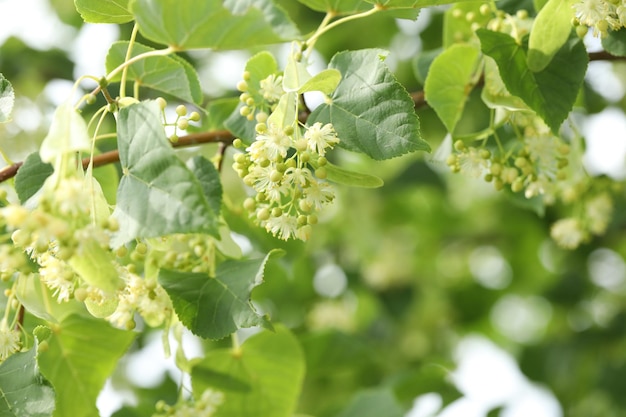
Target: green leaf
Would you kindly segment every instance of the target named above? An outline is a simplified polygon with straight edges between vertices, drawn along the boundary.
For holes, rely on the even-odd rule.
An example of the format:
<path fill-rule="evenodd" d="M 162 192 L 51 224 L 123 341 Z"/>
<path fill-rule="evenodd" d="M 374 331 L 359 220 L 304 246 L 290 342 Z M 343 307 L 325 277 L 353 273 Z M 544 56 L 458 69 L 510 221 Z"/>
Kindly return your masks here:
<path fill-rule="evenodd" d="M 549 0 L 536 17 L 532 26 L 529 39 L 529 46 L 527 58 L 527 63 L 530 70 L 534 72 L 542 71 L 550 62 L 554 56 L 567 41 L 570 35 L 572 28 L 571 22 L 574 15 L 572 7 L 574 0 Z"/>
<path fill-rule="evenodd" d="M 187 162 L 187 166 L 199 181 L 207 201 L 211 208 L 215 213 L 219 214 L 221 208 L 222 198 L 222 186 L 219 173 L 214 164 L 202 156 L 195 156 Z"/>
<path fill-rule="evenodd" d="M 117 23 L 119 24 L 129 22 L 133 20 L 133 16 L 128 9 L 128 0 L 74 0 L 74 6 L 85 22 L 92 23 Z"/>
<path fill-rule="evenodd" d="M 363 391 L 355 395 L 351 402 L 337 417 L 378 417 L 382 416 L 389 417 L 400 417 L 404 416 L 404 412 L 391 391 L 386 389 L 371 390 Z"/>
<path fill-rule="evenodd" d="M 484 86 L 481 92 L 481 98 L 486 105 L 492 109 L 501 108 L 514 111 L 529 111 L 528 107 L 521 98 L 511 95 L 507 89 L 500 75 L 496 62 L 490 57 L 486 56 L 484 59 Z"/>
<path fill-rule="evenodd" d="M 330 62 L 330 67 L 340 71 L 342 78 L 337 88 L 330 96 L 329 102 L 322 104 L 312 112 L 308 120 L 309 125 L 317 122 L 332 123 L 340 138 L 340 146 L 350 150 L 364 153 L 373 158 L 378 160 L 396 157 L 412 151 L 429 150 L 429 146 L 420 136 L 418 118 L 414 110 L 414 103 L 404 88 L 395 78 L 380 58 L 387 52 L 377 49 L 341 52 L 335 55 Z"/>
<path fill-rule="evenodd" d="M 283 326 L 279 325 L 274 333 L 266 331 L 255 335 L 246 340 L 239 350 L 234 352 L 229 349 L 217 349 L 208 351 L 204 359 L 192 369 L 192 385 L 194 392 L 200 393 L 209 388 L 223 392 L 224 400 L 213 417 L 291 417 L 297 404 L 305 373 L 304 355 L 297 339 Z"/>
<path fill-rule="evenodd" d="M 313 10 L 321 12 L 330 12 L 337 15 L 352 14 L 371 9 L 371 7 L 365 0 L 297 0 L 301 3 Z"/>
<path fill-rule="evenodd" d="M 118 117 L 118 143 L 123 174 L 117 194 L 117 204 L 113 214 L 118 220 L 121 229 L 113 236 L 112 243 L 116 247 L 136 237 L 155 237 L 175 233 L 208 233 L 218 237 L 218 213 L 214 209 L 215 205 L 205 194 L 204 185 L 175 154 L 166 137 L 160 118 L 160 110 L 156 102 L 152 101 L 132 105 L 120 110 Z"/>
<path fill-rule="evenodd" d="M 623 28 L 617 31 L 609 31 L 608 36 L 602 39 L 602 45 L 606 52 L 612 55 L 623 57 L 626 56 L 626 28 Z M 0 113 L 1 111 L 1 98 L 0 100 Z"/>
<path fill-rule="evenodd" d="M 119 360 L 134 339 L 134 333 L 115 329 L 102 320 L 72 314 L 59 325 L 54 325 L 51 329 L 39 328 L 35 330 L 35 335 L 41 343 L 45 337 L 45 333 L 52 332 L 47 339 L 48 349 L 39 353 L 38 362 L 42 373 L 52 384 L 57 394 L 55 417 L 91 417 L 99 414 L 95 406 L 96 399 L 104 383 L 114 370 Z"/>
<path fill-rule="evenodd" d="M 292 40 L 300 37 L 296 27 L 284 11 L 269 0 L 188 0 L 183 3 L 177 0 L 130 0 L 130 9 L 135 17 L 142 35 L 155 42 L 172 46 L 179 50 L 208 48 L 217 49 L 238 49 Z"/>
<path fill-rule="evenodd" d="M 13 88 L 10 82 L 0 73 L 0 123 L 4 123 L 10 121 L 10 115 L 12 111 L 15 99 L 15 96 Z"/>
<path fill-rule="evenodd" d="M 519 97 L 542 118 L 556 135 L 561 125 L 571 110 L 585 75 L 588 62 L 588 57 L 584 46 L 580 39 L 572 38 L 557 52 L 548 66 L 542 71 L 535 73 L 529 70 L 526 61 L 526 50 L 524 46 L 518 45 L 514 39 L 508 35 L 483 29 L 478 29 L 477 34 L 481 41 L 481 47 L 484 53 L 492 57 L 498 65 L 500 75 L 510 93 Z"/>
<path fill-rule="evenodd" d="M 306 63 L 301 61 L 297 61 L 294 53 L 289 53 L 288 60 L 284 71 L 282 87 L 287 92 L 294 92 L 299 90 L 312 76 L 308 71 Z"/>
<path fill-rule="evenodd" d="M 50 417 L 55 410 L 55 393 L 49 382 L 40 374 L 37 364 L 37 342 L 31 349 L 25 352 L 15 353 L 4 361 L 0 366 L 0 415 L 4 417 Z"/>
<path fill-rule="evenodd" d="M 112 295 L 123 286 L 123 282 L 120 278 L 117 270 L 114 265 L 113 253 L 102 247 L 96 238 L 87 238 L 81 242 L 73 256 L 69 259 L 68 263 L 77 274 L 86 282 L 91 285 L 102 290 L 107 294 Z"/>
<path fill-rule="evenodd" d="M 41 188 L 48 177 L 53 174 L 54 170 L 51 164 L 42 162 L 41 158 L 38 152 L 34 152 L 27 157 L 17 173 L 15 180 L 15 188 L 19 199 L 22 204 L 26 202 L 31 197 Z"/>
<path fill-rule="evenodd" d="M 82 117 L 68 101 L 60 105 L 56 110 L 48 133 L 41 144 L 40 153 L 42 162 L 53 162 L 64 155 L 81 151 L 89 151 L 91 148 L 91 140 L 87 130 L 87 125 Z"/>
<path fill-rule="evenodd" d="M 211 100 L 206 108 L 207 115 L 202 122 L 202 131 L 208 131 L 222 130 L 226 129 L 225 122 L 241 102 L 238 98 L 223 98 L 221 99 Z M 236 113 L 242 118 L 239 114 L 240 113 Z"/>
<path fill-rule="evenodd" d="M 245 328 L 259 325 L 270 326 L 266 319 L 258 314 L 250 301 L 251 292 L 254 288 L 262 283 L 265 266 L 270 257 L 278 252 L 272 251 L 265 258 L 245 260 L 227 260 L 218 265 L 215 278 L 203 273 L 193 273 L 165 270 L 160 270 L 158 280 L 170 296 L 175 310 L 181 322 L 195 334 L 204 338 L 215 339 L 220 339 L 229 335 L 240 328 Z"/>
<path fill-rule="evenodd" d="M 373 175 L 360 173 L 352 171 L 346 170 L 330 163 L 327 163 L 324 167 L 327 173 L 327 180 L 343 185 L 367 188 L 377 188 L 381 187 L 385 184 L 382 179 Z M 316 169 L 318 164 L 311 163 Z"/>
<path fill-rule="evenodd" d="M 468 44 L 455 44 L 436 57 L 430 67 L 425 84 L 425 99 L 435 111 L 446 127 L 448 131 L 452 133 L 461 117 L 466 102 L 473 87 L 472 83 L 479 62 L 480 52 L 476 47 Z"/>
<path fill-rule="evenodd" d="M 298 89 L 298 93 L 302 94 L 303 93 L 313 91 L 319 91 L 325 94 L 331 94 L 337 87 L 341 79 L 341 73 L 335 69 L 328 68 L 322 71 L 311 78 Z"/>
<path fill-rule="evenodd" d="M 157 90 L 189 102 L 199 104 L 204 100 L 198 76 L 194 68 L 182 58 L 174 55 L 172 56 L 154 56 L 143 59 L 129 66 L 128 73 L 129 80 L 135 80 L 141 86 Z M 123 63 L 125 59 L 129 42 L 125 41 L 116 42 L 110 47 L 106 59 L 106 68 L 109 73 Z M 133 56 L 156 50 L 147 46 L 134 42 L 131 55 Z M 115 82 L 120 81 L 121 73 L 110 81 Z"/>
<path fill-rule="evenodd" d="M 63 321 L 67 316 L 84 311 L 82 304 L 75 300 L 71 300 L 67 302 L 59 303 L 56 298 L 48 287 L 40 281 L 38 275 L 34 274 L 21 274 L 17 280 L 16 293 L 17 298 L 27 311 L 34 316 L 51 323 L 57 323 Z"/>

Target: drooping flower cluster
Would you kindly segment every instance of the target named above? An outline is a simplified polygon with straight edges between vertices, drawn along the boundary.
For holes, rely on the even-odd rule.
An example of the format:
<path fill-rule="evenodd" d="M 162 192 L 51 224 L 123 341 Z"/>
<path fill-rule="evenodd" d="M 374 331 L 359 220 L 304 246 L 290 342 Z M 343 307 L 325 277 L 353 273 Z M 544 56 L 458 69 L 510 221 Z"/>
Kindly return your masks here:
<path fill-rule="evenodd" d="M 592 29 L 593 35 L 603 37 L 607 36 L 609 29 L 614 30 L 618 30 L 626 26 L 626 1 L 622 0 L 580 0 L 573 5 L 577 25 L 578 24 Z"/>
<path fill-rule="evenodd" d="M 245 208 L 260 226 L 276 237 L 285 240 L 294 237 L 306 241 L 311 233 L 311 225 L 317 223 L 317 212 L 326 204 L 334 200 L 335 195 L 331 185 L 324 181 L 326 177 L 326 162 L 325 154 L 328 148 L 332 148 L 339 140 L 331 124 L 316 123 L 311 126 L 294 129 L 290 127 L 281 129 L 272 124 L 258 123 L 257 128 L 258 134 L 255 141 L 242 153 L 236 154 L 234 167 L 246 185 L 250 186 L 256 193 L 255 197 L 249 197 L 244 203 Z"/>

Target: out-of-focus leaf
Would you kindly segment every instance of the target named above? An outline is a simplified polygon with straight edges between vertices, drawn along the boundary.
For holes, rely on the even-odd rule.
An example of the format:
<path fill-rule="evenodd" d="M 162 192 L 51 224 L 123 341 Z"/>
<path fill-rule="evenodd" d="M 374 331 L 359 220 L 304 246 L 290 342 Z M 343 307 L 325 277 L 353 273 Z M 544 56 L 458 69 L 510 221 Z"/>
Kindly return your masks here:
<path fill-rule="evenodd" d="M 18 171 L 15 180 L 15 188 L 19 199 L 22 204 L 26 202 L 31 197 L 42 187 L 45 181 L 54 171 L 54 170 L 51 164 L 42 162 L 41 158 L 38 152 L 34 152 L 25 159 L 23 164 Z"/>
<path fill-rule="evenodd" d="M 119 24 L 129 22 L 133 20 L 133 16 L 128 9 L 128 0 L 74 0 L 74 2 L 76 9 L 86 23 L 115 23 Z"/>
<path fill-rule="evenodd" d="M 12 111 L 15 99 L 15 96 L 13 88 L 10 82 L 0 73 L 0 123 L 6 122 L 10 120 L 10 115 Z"/>

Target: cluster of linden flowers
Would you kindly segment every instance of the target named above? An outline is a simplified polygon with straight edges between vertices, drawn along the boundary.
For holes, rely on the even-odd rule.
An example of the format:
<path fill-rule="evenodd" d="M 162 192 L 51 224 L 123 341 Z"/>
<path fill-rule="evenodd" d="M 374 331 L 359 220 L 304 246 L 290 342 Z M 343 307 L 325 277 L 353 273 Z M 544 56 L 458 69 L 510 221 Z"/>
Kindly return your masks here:
<path fill-rule="evenodd" d="M 0 210 L 0 225 L 4 225 L 6 234 L 10 234 L 10 239 L 0 246 L 0 253 L 9 255 L 7 259 L 3 258 L 0 264 L 3 279 L 17 278 L 21 275 L 32 274 L 50 289 L 57 302 L 62 303 L 75 299 L 86 304 L 88 310 L 96 316 L 105 318 L 113 324 L 126 328 L 134 328 L 134 313 L 139 313 L 147 324 L 157 327 L 172 315 L 171 301 L 164 290 L 156 281 L 143 278 L 136 274 L 136 267 L 133 262 L 123 265 L 113 257 L 110 262 L 120 280 L 119 288 L 111 293 L 89 284 L 77 271 L 72 261 L 87 255 L 92 250 L 110 251 L 110 235 L 119 228 L 116 220 L 111 218 L 108 207 L 98 216 L 100 220 L 93 221 L 94 204 L 91 194 L 87 191 L 91 180 L 78 177 L 68 177 L 57 182 L 53 192 L 44 192 L 36 208 L 30 209 L 20 205 L 8 205 Z M 128 258 L 132 261 L 139 260 L 146 251 L 146 244 L 138 243 Z"/>
<path fill-rule="evenodd" d="M 256 196 L 247 198 L 244 203 L 244 207 L 261 227 L 280 239 L 287 240 L 293 236 L 303 241 L 309 238 L 312 225 L 317 223 L 317 212 L 326 204 L 334 200 L 335 195 L 331 185 L 324 181 L 326 177 L 326 166 L 325 150 L 335 145 L 339 140 L 331 124 L 316 123 L 308 127 L 304 127 L 304 134 L 300 134 L 300 129 L 280 129 L 260 123 L 256 125 L 258 134 L 255 141 L 247 148 L 245 153 L 238 153 L 235 157 L 234 168 L 246 184 L 254 189 Z M 312 170 L 313 165 L 318 167 Z"/>
<path fill-rule="evenodd" d="M 157 412 L 151 417 L 209 417 L 213 416 L 218 408 L 224 402 L 224 397 L 222 393 L 211 389 L 207 389 L 202 394 L 199 399 L 192 401 L 180 401 L 176 404 L 172 406 L 168 405 L 163 401 L 159 401 L 156 406 Z"/>
<path fill-rule="evenodd" d="M 585 34 L 588 28 L 591 28 L 594 36 L 606 37 L 609 29 L 616 30 L 626 26 L 626 0 L 580 0 L 573 5 L 575 16 L 575 22 L 577 33 L 581 36 Z"/>
<path fill-rule="evenodd" d="M 282 87 L 282 76 L 273 74 L 260 81 L 260 86 L 249 86 L 250 75 L 246 72 L 237 87 L 242 93 L 239 99 L 244 103 L 239 112 L 249 120 L 256 120 L 256 140 L 242 152 L 235 155 L 233 167 L 243 181 L 255 191 L 255 196 L 247 198 L 244 202 L 244 207 L 257 224 L 279 239 L 286 240 L 294 237 L 301 240 L 308 240 L 312 225 L 318 222 L 317 212 L 325 205 L 333 201 L 335 196 L 332 186 L 326 182 L 326 151 L 340 142 L 332 124 L 315 123 L 311 126 L 302 126 L 294 119 L 293 126 L 281 127 L 277 126 L 267 112 L 272 112 L 281 98 L 285 93 Z M 245 147 L 241 140 L 236 139 L 233 146 L 241 149 Z M 261 101 L 254 99 L 252 92 L 261 97 Z"/>

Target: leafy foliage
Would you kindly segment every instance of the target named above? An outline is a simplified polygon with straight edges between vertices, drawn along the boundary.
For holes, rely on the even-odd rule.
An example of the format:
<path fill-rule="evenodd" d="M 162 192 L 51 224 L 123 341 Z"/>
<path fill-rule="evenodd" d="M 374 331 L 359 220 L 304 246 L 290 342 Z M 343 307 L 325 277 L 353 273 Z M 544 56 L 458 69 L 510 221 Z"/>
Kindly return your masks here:
<path fill-rule="evenodd" d="M 593 15 L 580 0 L 340 0 L 102 0 L 75 0 L 73 5 L 50 0 L 62 21 L 77 28 L 84 22 L 120 25 L 120 40 L 109 45 L 104 68 L 96 74 L 81 74 L 73 89 L 81 98 L 50 97 L 49 80 L 77 77 L 66 48 L 41 52 L 13 38 L 0 45 L 4 75 L 0 74 L 0 153 L 7 167 L 0 169 L 0 356 L 0 416 L 97 416 L 96 401 L 106 380 L 134 394 L 137 404 L 124 404 L 113 416 L 338 417 L 409 416 L 431 399 L 437 416 L 463 407 L 478 385 L 465 378 L 463 357 L 476 332 L 515 351 L 519 369 L 507 358 L 526 394 L 536 391 L 531 380 L 541 382 L 543 395 L 569 416 L 618 415 L 626 405 L 620 383 L 626 376 L 622 361 L 625 269 L 623 173 L 592 165 L 594 140 L 587 141 L 588 117 L 605 109 L 624 112 L 624 98 L 603 98 L 587 62 L 625 56 L 622 4 L 600 0 Z M 155 331 L 160 332 L 163 353 L 184 375 L 145 387 L 126 374 L 130 362 L 152 350 Z M 517 414 L 516 402 L 484 394 L 484 413 Z M 587 31 L 602 39 L 603 53 L 588 53 L 581 39 Z M 481 380 L 498 384 L 481 358 Z M 416 25 L 393 18 L 415 19 L 425 7 L 451 5 L 430 9 Z M 609 75 L 623 78 L 623 67 L 615 63 Z M 226 60 L 234 57 L 247 59 L 244 69 Z M 188 358 L 190 338 L 201 351 Z M 264 48 L 268 44 L 285 42 L 289 47 Z M 238 83 L 225 78 L 241 71 Z"/>

